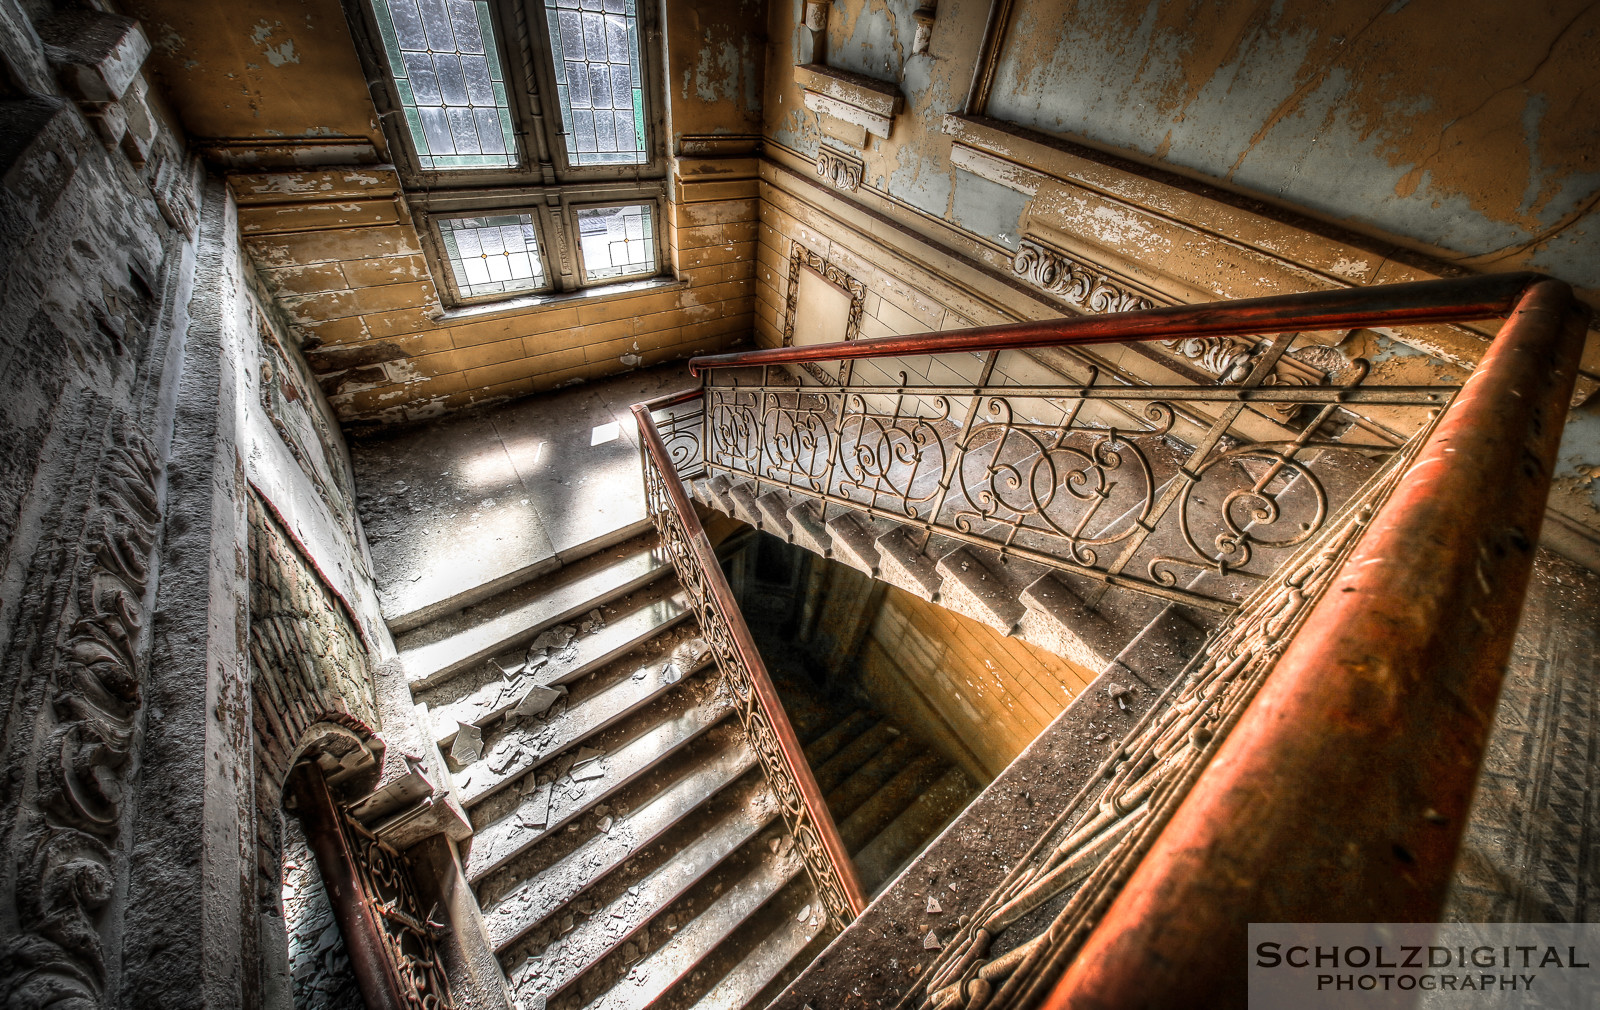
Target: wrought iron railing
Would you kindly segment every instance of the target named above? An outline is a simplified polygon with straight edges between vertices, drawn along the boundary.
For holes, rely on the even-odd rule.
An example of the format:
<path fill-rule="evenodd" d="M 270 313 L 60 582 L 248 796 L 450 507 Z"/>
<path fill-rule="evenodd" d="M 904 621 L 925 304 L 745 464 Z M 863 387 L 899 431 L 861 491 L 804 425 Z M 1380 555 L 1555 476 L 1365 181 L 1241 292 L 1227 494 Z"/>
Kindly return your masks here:
<path fill-rule="evenodd" d="M 681 468 L 643 409 L 648 484 L 658 525 L 692 546 L 694 571 L 727 596 L 681 480 L 721 472 L 1156 596 L 1231 613 L 1166 697 L 1125 739 L 1101 777 L 1073 800 L 901 1003 L 933 1009 L 1075 1005 L 1206 1005 L 1238 999 L 1243 970 L 1244 928 L 1251 921 L 1430 921 L 1443 902 L 1526 586 L 1588 315 L 1564 284 L 1534 275 L 1501 275 L 705 357 L 690 362 L 696 371 L 762 367 L 755 381 L 706 380 L 704 410 L 668 422 Z M 1328 386 L 1276 386 L 1273 369 L 1301 331 L 1479 320 L 1509 316 L 1464 387 L 1373 387 L 1358 360 Z M 1004 387 L 993 378 L 998 351 L 1136 341 L 1213 341 L 1260 333 L 1287 334 L 1247 357 L 1248 377 L 1236 386 L 1135 387 L 1088 357 L 1078 385 Z M 956 353 L 983 355 L 970 384 L 863 381 L 852 365 L 865 359 Z M 770 365 L 837 363 L 840 386 L 783 383 Z M 744 626 L 730 600 L 717 613 L 731 641 Z M 1339 489 L 1329 487 L 1334 456 L 1354 461 Z M 1228 468 L 1244 472 L 1231 486 L 1206 483 Z M 1043 925 L 1024 938 L 1010 933 L 1023 920 Z M 1210 509 L 1210 526 L 1196 528 L 1193 507 Z M 1392 407 L 1427 415 L 1407 422 Z"/>
<path fill-rule="evenodd" d="M 766 780 L 779 803 L 786 826 L 805 865 L 833 929 L 841 929 L 866 907 L 866 899 L 855 869 L 760 654 L 679 476 L 693 471 L 699 445 L 700 412 L 669 414 L 658 423 L 653 413 L 696 401 L 700 394 L 696 391 L 633 406 L 639 432 L 648 510 L 699 621 L 700 631 L 715 656 L 722 678 L 734 700 L 747 739 L 757 756 Z"/>

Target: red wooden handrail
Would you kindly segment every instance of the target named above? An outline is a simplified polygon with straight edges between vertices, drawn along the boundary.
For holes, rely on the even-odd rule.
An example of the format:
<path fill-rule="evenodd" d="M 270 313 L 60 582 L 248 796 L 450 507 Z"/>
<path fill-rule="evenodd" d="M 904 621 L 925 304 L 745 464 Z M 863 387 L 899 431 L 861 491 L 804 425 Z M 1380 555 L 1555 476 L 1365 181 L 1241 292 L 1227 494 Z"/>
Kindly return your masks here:
<path fill-rule="evenodd" d="M 1245 1005 L 1248 924 L 1254 922 L 1433 922 L 1443 906 L 1526 590 L 1588 316 L 1565 283 L 1538 278 L 1520 296 L 1508 320 L 1366 534 L 1279 660 L 1270 678 L 1085 943 L 1044 1006 L 1049 1009 Z"/>
<path fill-rule="evenodd" d="M 700 390 L 692 389 L 632 405 L 643 447 L 662 476 L 673 509 L 697 561 L 708 594 L 723 617 L 733 646 L 750 677 L 757 704 L 766 712 L 780 752 L 799 791 L 809 817 L 836 872 L 847 901 L 857 916 L 868 904 L 854 864 L 846 848 L 760 654 L 719 563 L 652 417 L 652 411 L 691 401 L 702 395 Z"/>
<path fill-rule="evenodd" d="M 693 357 L 688 364 L 693 375 L 716 368 L 928 354 L 1149 341 L 1181 337 L 1241 335 L 1263 333 L 1460 322 L 1503 316 L 1512 310 L 1522 292 L 1542 277 L 1531 273 L 1489 275 L 1169 307 L 1130 312 L 1013 323 L 927 333 L 800 346 L 762 349 Z"/>

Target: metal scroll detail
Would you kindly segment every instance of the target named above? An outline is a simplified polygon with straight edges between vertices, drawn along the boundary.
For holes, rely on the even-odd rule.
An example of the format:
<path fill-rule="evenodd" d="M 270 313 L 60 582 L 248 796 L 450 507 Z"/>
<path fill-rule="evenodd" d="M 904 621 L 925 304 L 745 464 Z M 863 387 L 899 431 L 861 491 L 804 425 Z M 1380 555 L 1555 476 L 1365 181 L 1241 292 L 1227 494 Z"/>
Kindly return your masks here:
<path fill-rule="evenodd" d="M 766 781 L 778 801 L 786 826 L 809 873 L 834 930 L 842 929 L 855 915 L 820 831 L 805 803 L 803 792 L 780 746 L 771 720 L 776 716 L 764 710 L 755 685 L 756 672 L 751 671 L 735 642 L 729 622 L 743 618 L 723 613 L 689 533 L 675 509 L 664 481 L 670 479 L 659 470 L 652 455 L 646 450 L 643 459 L 647 504 L 663 547 L 667 552 L 697 617 L 701 633 L 715 657 L 724 682 L 732 696 L 745 734 L 761 765 Z"/>
<path fill-rule="evenodd" d="M 1125 738 L 1107 765 L 1069 804 L 1031 850 L 973 914 L 900 1005 L 921 1010 L 970 1010 L 998 1006 L 1024 1008 L 1036 1005 L 1055 983 L 1268 677 L 1281 654 L 1369 526 L 1432 428 L 1428 424 L 1345 505 L 1316 542 L 1305 546 L 1210 637 L 1201 652 Z M 1017 939 L 1010 931 L 1021 923 L 1030 923 L 1032 935 Z"/>
<path fill-rule="evenodd" d="M 1317 538 L 1343 497 L 1402 441 L 1346 409 L 1354 401 L 1412 407 L 1444 405 L 1451 390 L 1362 386 L 1367 364 L 1357 361 L 1342 388 L 1282 385 L 1274 380 L 1286 345 L 1281 337 L 1253 357 L 1250 375 L 1241 387 L 1142 387 L 1126 385 L 1090 366 L 1083 385 L 1057 387 L 908 385 L 906 373 L 885 377 L 895 385 L 804 386 L 707 384 L 704 464 L 709 471 L 792 492 L 1008 555 L 1173 601 L 1229 613 L 1300 546 Z"/>
<path fill-rule="evenodd" d="M 428 921 L 430 913 L 422 908 L 416 894 L 409 860 L 371 833 L 341 808 L 338 813 L 340 827 L 353 860 L 363 899 L 376 915 L 384 955 L 392 965 L 404 1004 L 413 1010 L 450 1010 L 454 1007 L 435 941 L 446 927 Z"/>

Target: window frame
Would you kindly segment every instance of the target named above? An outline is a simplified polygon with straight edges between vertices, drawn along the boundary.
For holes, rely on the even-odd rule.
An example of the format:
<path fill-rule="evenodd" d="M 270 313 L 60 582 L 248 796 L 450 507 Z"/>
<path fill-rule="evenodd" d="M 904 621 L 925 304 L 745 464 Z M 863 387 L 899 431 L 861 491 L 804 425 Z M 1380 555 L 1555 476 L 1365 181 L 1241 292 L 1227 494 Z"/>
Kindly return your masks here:
<path fill-rule="evenodd" d="M 598 291 L 613 285 L 631 284 L 668 275 L 664 229 L 665 200 L 661 193 L 643 192 L 627 184 L 588 184 L 566 187 L 550 187 L 539 190 L 511 189 L 472 192 L 456 191 L 422 193 L 409 200 L 425 256 L 434 272 L 441 297 L 449 307 L 476 306 L 532 296 L 550 299 Z M 461 295 L 436 219 L 526 212 L 532 217 L 547 282 L 542 287 L 477 295 Z M 579 209 L 623 205 L 647 205 L 652 216 L 653 271 L 593 281 L 586 279 L 576 214 Z"/>
<path fill-rule="evenodd" d="M 575 166 L 567 156 L 544 0 L 487 0 L 498 53 L 504 73 L 519 164 L 506 169 L 423 169 L 413 142 L 374 7 L 384 0 L 344 0 L 346 13 L 401 188 L 444 308 L 475 307 L 534 296 L 547 299 L 673 275 L 665 247 L 667 154 L 665 150 L 666 92 L 662 69 L 663 35 L 657 5 L 638 0 L 640 67 L 648 161 L 638 165 Z M 525 212 L 532 216 L 545 276 L 543 287 L 466 296 L 462 294 L 435 219 Z M 576 208 L 644 203 L 651 208 L 654 270 L 589 282 L 583 265 Z"/>
<path fill-rule="evenodd" d="M 640 0 L 635 4 L 640 26 L 640 67 L 648 161 L 639 165 L 577 166 L 567 157 L 560 106 L 557 98 L 545 0 L 487 0 L 505 78 L 519 164 L 507 169 L 422 169 L 413 143 L 374 8 L 381 0 L 345 0 L 346 11 L 393 162 L 407 191 L 467 188 L 501 185 L 555 185 L 621 179 L 659 183 L 666 175 L 665 132 L 665 92 L 660 61 L 662 34 L 654 4 Z"/>
<path fill-rule="evenodd" d="M 564 201 L 563 208 L 569 229 L 574 257 L 573 273 L 580 287 L 594 288 L 612 284 L 627 283 L 659 275 L 663 272 L 663 246 L 661 238 L 662 208 L 659 200 L 642 197 L 619 197 L 614 199 Z M 589 279 L 578 220 L 579 211 L 585 210 L 639 205 L 648 205 L 651 217 L 652 268 L 646 272 L 624 274 L 619 276 L 594 280 Z"/>

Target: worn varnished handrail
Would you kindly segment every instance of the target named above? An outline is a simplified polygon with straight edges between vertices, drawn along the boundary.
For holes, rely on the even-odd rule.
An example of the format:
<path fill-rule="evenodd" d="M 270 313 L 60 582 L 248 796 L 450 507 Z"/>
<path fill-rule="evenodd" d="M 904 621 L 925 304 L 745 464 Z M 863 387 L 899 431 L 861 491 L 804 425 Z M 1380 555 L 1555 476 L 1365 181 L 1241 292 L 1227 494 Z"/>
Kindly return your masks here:
<path fill-rule="evenodd" d="M 1242 1004 L 1245 928 L 1251 921 L 1432 921 L 1442 908 L 1521 608 L 1589 315 L 1564 283 L 1525 273 L 1355 289 L 857 341 L 701 356 L 690 361 L 695 374 L 730 367 L 1329 329 L 1450 323 L 1510 317 L 1345 564 L 1277 663 L 1264 688 L 1137 867 L 1092 926 L 1052 957 L 1030 957 L 1031 992 L 1048 994 L 1049 1008 Z M 984 999 L 958 982 L 956 1006 Z"/>
<path fill-rule="evenodd" d="M 1075 1007 L 1244 1005 L 1247 925 L 1253 922 L 1433 922 L 1443 907 L 1523 602 L 1589 315 L 1564 283 L 1538 278 L 1521 293 L 1510 317 L 1366 534 L 1276 665 L 1274 673 L 1076 956 L 1045 1005 L 1053 1010 Z"/>
<path fill-rule="evenodd" d="M 992 325 L 928 333 L 697 356 L 688 362 L 692 375 L 719 368 L 916 355 L 1150 341 L 1189 337 L 1221 337 L 1285 331 L 1304 331 L 1462 322 L 1503 316 L 1512 310 L 1522 292 L 1541 278 L 1538 274 L 1515 273 L 1348 289 L 1150 309 L 1140 311 Z"/>
<path fill-rule="evenodd" d="M 726 631 L 738 662 L 748 674 L 755 703 L 765 715 L 783 762 L 831 866 L 832 874 L 848 904 L 851 918 L 865 909 L 867 901 L 854 864 L 844 844 L 757 647 L 686 490 L 652 416 L 654 411 L 690 402 L 702 395 L 700 390 L 692 389 L 632 405 L 641 438 L 641 448 L 662 478 L 671 507 L 704 580 L 705 604 L 714 609 Z M 752 740 L 752 745 L 760 749 L 762 741 Z"/>

